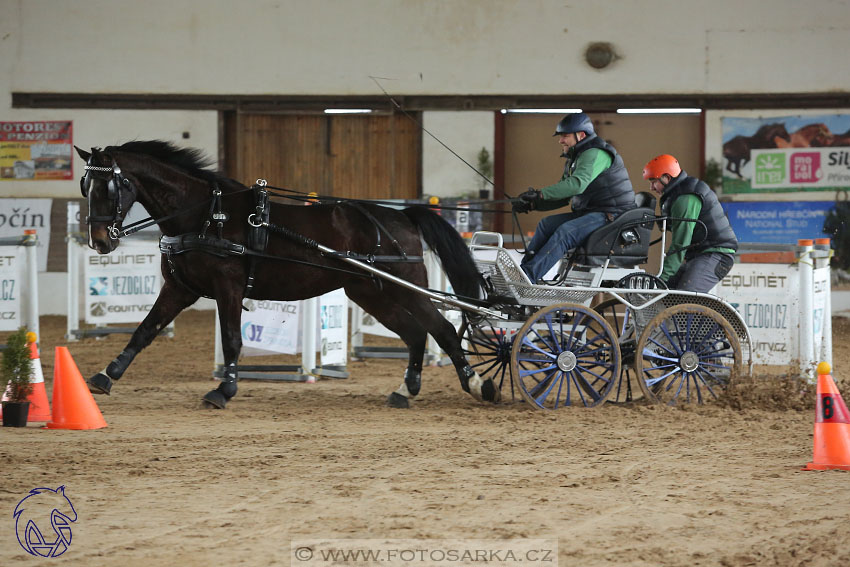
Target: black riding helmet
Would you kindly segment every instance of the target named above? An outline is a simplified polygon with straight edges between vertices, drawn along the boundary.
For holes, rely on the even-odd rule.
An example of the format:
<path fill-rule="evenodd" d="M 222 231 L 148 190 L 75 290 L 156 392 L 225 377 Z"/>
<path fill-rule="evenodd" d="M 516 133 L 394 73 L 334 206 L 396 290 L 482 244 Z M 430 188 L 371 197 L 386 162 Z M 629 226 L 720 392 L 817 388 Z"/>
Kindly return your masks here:
<path fill-rule="evenodd" d="M 557 125 L 553 136 L 559 136 L 565 134 L 574 133 L 579 131 L 584 132 L 589 136 L 594 135 L 595 131 L 592 122 L 584 112 L 566 115 Z"/>

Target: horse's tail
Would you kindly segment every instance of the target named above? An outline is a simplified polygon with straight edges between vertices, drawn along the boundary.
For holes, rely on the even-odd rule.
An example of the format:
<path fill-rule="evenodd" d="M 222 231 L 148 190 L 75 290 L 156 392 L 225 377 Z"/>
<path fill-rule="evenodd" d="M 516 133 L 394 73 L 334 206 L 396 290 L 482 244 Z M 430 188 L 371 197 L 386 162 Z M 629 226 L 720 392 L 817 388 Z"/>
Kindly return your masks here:
<path fill-rule="evenodd" d="M 403 210 L 404 214 L 419 228 L 425 241 L 437 254 L 456 294 L 462 296 L 476 299 L 480 297 L 483 284 L 483 280 L 475 264 L 469 249 L 464 241 L 451 225 L 440 216 L 431 210 L 421 206 L 413 206 Z"/>

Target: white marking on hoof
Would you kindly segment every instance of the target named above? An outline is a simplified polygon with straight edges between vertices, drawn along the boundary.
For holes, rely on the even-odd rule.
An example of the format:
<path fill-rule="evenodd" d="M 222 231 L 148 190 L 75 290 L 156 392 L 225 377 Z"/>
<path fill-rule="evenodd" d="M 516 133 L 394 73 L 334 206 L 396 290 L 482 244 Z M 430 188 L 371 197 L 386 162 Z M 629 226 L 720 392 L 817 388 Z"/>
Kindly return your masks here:
<path fill-rule="evenodd" d="M 107 369 L 108 367 L 109 366 L 105 367 L 104 368 L 100 373 L 107 377 L 111 380 L 113 380 L 113 378 L 107 373 Z"/>
<path fill-rule="evenodd" d="M 411 398 L 413 397 L 410 393 L 405 383 L 402 383 L 400 387 L 394 392 L 406 398 Z"/>
<path fill-rule="evenodd" d="M 468 379 L 468 385 L 470 393 L 475 399 L 479 401 L 483 401 L 482 388 L 483 380 L 477 372 Z"/>

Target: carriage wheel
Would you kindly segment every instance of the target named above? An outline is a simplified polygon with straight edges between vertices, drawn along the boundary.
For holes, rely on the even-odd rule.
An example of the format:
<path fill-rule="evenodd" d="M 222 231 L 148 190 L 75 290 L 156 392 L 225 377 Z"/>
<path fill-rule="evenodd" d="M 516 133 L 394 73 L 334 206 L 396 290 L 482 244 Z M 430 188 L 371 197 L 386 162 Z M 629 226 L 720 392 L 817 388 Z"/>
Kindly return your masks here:
<path fill-rule="evenodd" d="M 603 403 L 613 391 L 620 373 L 621 358 L 615 332 L 602 316 L 592 309 L 579 304 L 564 303 L 545 307 L 534 314 L 519 330 L 513 342 L 511 365 L 514 377 L 522 397 L 536 408 L 553 409 L 574 405 L 592 407 Z"/>
<path fill-rule="evenodd" d="M 646 397 L 653 402 L 673 404 L 680 402 L 704 403 L 716 400 L 729 384 L 742 370 L 742 354 L 739 340 L 731 325 L 717 312 L 709 308 L 694 304 L 682 304 L 665 309 L 650 321 L 638 340 L 635 367 L 639 384 Z"/>
<path fill-rule="evenodd" d="M 619 377 L 608 402 L 621 403 L 630 402 L 643 396 L 642 392 L 638 386 L 634 369 L 637 338 L 632 311 L 619 301 L 615 299 L 608 299 L 594 307 L 595 311 L 601 315 L 612 328 L 620 348 L 622 362 Z"/>
<path fill-rule="evenodd" d="M 516 401 L 515 387 L 510 365 L 512 342 L 516 331 L 496 327 L 485 322 L 481 323 L 471 322 L 465 317 L 464 322 L 459 332 L 460 338 L 465 341 L 464 353 L 469 363 L 483 379 L 491 379 L 503 393 L 502 397 L 505 401 L 504 388 L 506 379 L 510 386 L 511 396 L 511 401 Z"/>

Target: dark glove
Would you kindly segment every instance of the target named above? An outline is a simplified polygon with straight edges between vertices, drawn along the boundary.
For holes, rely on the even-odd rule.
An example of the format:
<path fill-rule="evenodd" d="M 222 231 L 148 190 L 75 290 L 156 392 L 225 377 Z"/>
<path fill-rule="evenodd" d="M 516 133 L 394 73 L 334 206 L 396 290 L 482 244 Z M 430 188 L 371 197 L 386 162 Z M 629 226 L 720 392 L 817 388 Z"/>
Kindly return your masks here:
<path fill-rule="evenodd" d="M 528 213 L 532 207 L 531 203 L 520 198 L 511 200 L 512 210 L 517 213 Z"/>
<path fill-rule="evenodd" d="M 537 190 L 533 188 L 529 187 L 526 191 L 519 196 L 520 199 L 526 202 L 531 203 L 533 209 L 535 203 L 542 199 L 541 191 Z"/>
<path fill-rule="evenodd" d="M 512 204 L 514 211 L 519 212 L 526 213 L 537 208 L 537 204 L 542 200 L 542 196 L 541 191 L 529 187 L 524 193 L 520 194 L 518 199 Z"/>

